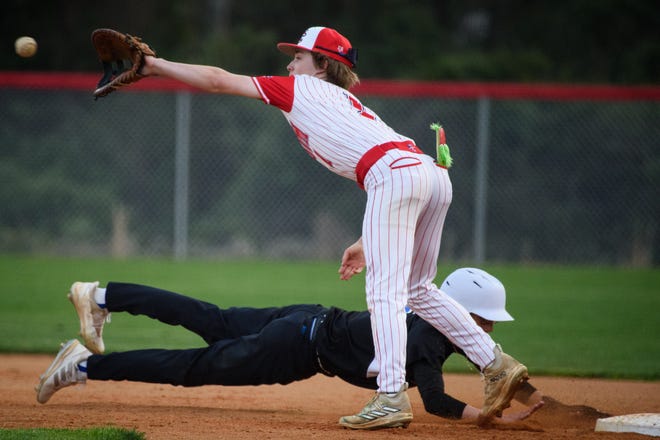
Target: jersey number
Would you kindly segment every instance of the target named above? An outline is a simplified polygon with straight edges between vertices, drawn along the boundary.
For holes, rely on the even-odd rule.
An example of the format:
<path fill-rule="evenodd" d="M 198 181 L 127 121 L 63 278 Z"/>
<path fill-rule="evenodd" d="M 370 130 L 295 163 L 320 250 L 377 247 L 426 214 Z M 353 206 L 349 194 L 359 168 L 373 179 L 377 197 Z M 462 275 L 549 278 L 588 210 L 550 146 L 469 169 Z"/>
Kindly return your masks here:
<path fill-rule="evenodd" d="M 321 155 L 312 149 L 309 143 L 309 136 L 298 128 L 292 122 L 290 124 L 300 144 L 303 148 L 310 156 L 316 160 L 320 160 L 325 163 L 330 167 L 332 167 L 333 163 L 325 158 Z"/>
<path fill-rule="evenodd" d="M 354 108 L 357 109 L 360 115 L 369 119 L 374 120 L 375 116 L 368 112 L 365 108 L 358 100 L 351 96 L 347 96 L 351 103 Z"/>

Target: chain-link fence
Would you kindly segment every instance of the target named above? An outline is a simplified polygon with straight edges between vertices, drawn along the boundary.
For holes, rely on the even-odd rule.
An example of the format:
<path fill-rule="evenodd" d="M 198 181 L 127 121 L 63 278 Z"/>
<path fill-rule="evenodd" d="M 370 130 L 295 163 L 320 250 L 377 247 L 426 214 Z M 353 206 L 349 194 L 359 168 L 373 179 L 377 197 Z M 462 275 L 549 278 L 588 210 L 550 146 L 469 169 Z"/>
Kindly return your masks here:
<path fill-rule="evenodd" d="M 55 253 L 65 255 L 157 256 L 231 258 L 242 257 L 323 259 L 338 260 L 345 247 L 359 236 L 365 196 L 355 183 L 331 174 L 307 156 L 278 110 L 245 98 L 199 94 L 184 91 L 162 92 L 136 91 L 118 93 L 94 102 L 88 91 L 35 89 L 0 87 L 0 253 Z M 656 266 L 660 260 L 660 100 L 621 100 L 513 99 L 362 95 L 362 101 L 398 131 L 412 137 L 428 154 L 434 154 L 434 135 L 428 124 L 438 121 L 445 126 L 454 161 L 451 171 L 455 195 L 446 223 L 440 258 L 444 260 Z"/>

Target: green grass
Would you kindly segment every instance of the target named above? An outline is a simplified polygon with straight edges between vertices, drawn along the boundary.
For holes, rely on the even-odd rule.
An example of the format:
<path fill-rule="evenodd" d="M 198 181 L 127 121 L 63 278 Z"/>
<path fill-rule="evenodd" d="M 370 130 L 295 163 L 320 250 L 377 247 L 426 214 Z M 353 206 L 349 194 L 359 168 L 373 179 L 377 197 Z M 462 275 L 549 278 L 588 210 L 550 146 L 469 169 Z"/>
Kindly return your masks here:
<path fill-rule="evenodd" d="M 660 378 L 660 271 L 647 269 L 606 268 L 508 267 L 491 270 L 507 287 L 507 308 L 516 321 L 497 324 L 493 335 L 495 340 L 502 343 L 503 349 L 527 363 L 531 374 L 579 376 L 656 380 Z"/>
<path fill-rule="evenodd" d="M 0 429 L 0 440 L 74 440 L 78 439 L 83 440 L 91 439 L 100 440 L 145 440 L 145 434 L 132 430 L 108 427 L 110 428 L 76 429 Z"/>
<path fill-rule="evenodd" d="M 486 266 L 507 286 L 508 310 L 517 320 L 496 325 L 493 337 L 508 352 L 525 362 L 532 375 L 559 375 L 656 380 L 660 378 L 660 270 L 592 267 L 550 267 Z M 59 343 L 77 335 L 78 323 L 74 309 L 65 298 L 72 281 L 121 281 L 148 284 L 193 296 L 226 307 L 237 305 L 256 306 L 282 305 L 296 303 L 318 303 L 359 310 L 365 308 L 363 276 L 345 283 L 338 279 L 336 263 L 245 261 L 178 261 L 150 259 L 122 260 L 0 256 L 0 351 L 55 353 Z M 161 324 L 148 318 L 115 313 L 104 334 L 107 348 L 111 351 L 154 347 L 177 348 L 202 346 L 202 339 L 181 329 Z M 466 362 L 458 357 L 447 364 L 448 371 L 467 371 Z M 456 266 L 441 266 L 437 283 Z"/>
<path fill-rule="evenodd" d="M 0 335 L 0 352 L 37 352 L 52 353 L 60 342 L 77 335 L 78 323 L 75 311 L 66 298 L 66 293 L 74 280 L 99 281 L 104 285 L 109 281 L 120 281 L 147 284 L 189 295 L 226 307 L 237 305 L 258 306 L 283 305 L 295 303 L 322 303 L 356 309 L 364 308 L 363 282 L 339 282 L 334 265 L 318 263 L 240 262 L 218 262 L 212 261 L 176 262 L 169 260 L 133 260 L 117 261 L 98 259 L 62 259 L 0 256 Z M 181 329 L 161 324 L 148 318 L 116 313 L 103 336 L 108 348 L 115 351 L 145 347 L 167 347 L 178 348 L 203 345 L 202 339 Z"/>

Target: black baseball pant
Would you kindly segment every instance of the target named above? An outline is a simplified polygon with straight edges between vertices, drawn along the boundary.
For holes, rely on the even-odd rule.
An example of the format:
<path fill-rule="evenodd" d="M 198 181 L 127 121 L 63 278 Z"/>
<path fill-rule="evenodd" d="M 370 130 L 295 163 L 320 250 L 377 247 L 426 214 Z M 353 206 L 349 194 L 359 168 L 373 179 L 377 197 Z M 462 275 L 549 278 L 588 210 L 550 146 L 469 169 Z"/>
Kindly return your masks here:
<path fill-rule="evenodd" d="M 223 310 L 215 305 L 169 291 L 141 285 L 111 282 L 106 287 L 106 305 L 109 312 L 127 312 L 134 315 L 145 315 L 170 325 L 179 325 L 197 334 L 207 343 L 206 347 L 180 350 L 158 349 L 146 349 L 90 356 L 87 362 L 88 378 L 94 380 L 124 380 L 185 386 L 218 385 L 238 385 L 285 384 L 310 377 L 319 372 L 311 324 L 328 310 L 319 305 L 296 305 L 283 307 L 257 308 L 235 307 Z"/>

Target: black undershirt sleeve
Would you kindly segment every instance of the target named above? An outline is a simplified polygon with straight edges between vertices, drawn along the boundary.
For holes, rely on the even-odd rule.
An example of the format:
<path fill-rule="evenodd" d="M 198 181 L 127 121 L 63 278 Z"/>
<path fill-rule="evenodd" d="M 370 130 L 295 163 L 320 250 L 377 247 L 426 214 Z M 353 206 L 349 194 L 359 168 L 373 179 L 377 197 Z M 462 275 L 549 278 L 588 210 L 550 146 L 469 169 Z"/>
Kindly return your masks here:
<path fill-rule="evenodd" d="M 427 412 L 444 418 L 455 419 L 461 419 L 466 404 L 445 393 L 442 367 L 445 361 L 451 354 L 456 352 L 455 347 L 438 331 L 418 316 L 414 315 L 408 317 L 409 328 L 407 352 L 407 372 L 411 383 L 417 386 Z"/>
<path fill-rule="evenodd" d="M 413 370 L 417 386 L 423 401 L 426 411 L 430 413 L 444 418 L 455 419 L 461 419 L 466 403 L 460 401 L 445 393 L 444 390 L 444 382 L 442 377 L 442 373 L 425 361 L 419 361 L 409 367 Z"/>

